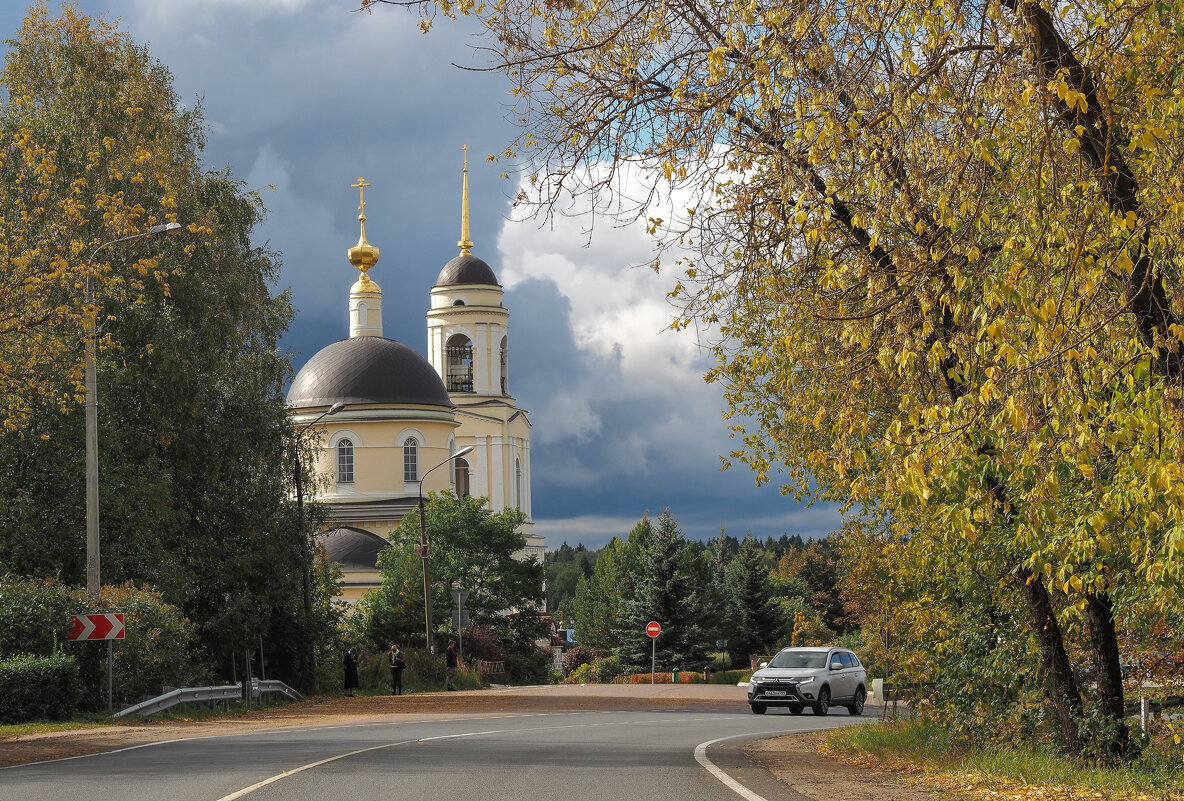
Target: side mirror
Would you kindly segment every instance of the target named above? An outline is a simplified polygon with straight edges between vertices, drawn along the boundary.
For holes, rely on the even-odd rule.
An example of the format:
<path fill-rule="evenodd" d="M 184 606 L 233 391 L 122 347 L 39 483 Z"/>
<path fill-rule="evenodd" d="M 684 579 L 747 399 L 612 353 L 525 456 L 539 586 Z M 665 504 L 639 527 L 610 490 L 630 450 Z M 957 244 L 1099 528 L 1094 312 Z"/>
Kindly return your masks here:
<path fill-rule="evenodd" d="M 831 662 L 830 667 L 831 670 L 840 670 L 844 668 L 840 660 L 835 660 Z"/>
<path fill-rule="evenodd" d="M 767 660 L 759 663 L 759 665 L 758 669 L 762 669 L 768 667 L 769 662 L 768 664 Z"/>

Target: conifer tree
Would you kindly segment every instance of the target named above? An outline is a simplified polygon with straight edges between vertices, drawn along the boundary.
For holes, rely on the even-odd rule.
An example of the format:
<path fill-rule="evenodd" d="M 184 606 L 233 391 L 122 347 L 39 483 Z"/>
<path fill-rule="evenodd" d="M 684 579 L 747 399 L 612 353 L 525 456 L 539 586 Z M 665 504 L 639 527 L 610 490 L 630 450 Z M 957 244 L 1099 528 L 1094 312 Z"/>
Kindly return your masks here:
<path fill-rule="evenodd" d="M 730 618 L 732 622 L 732 634 L 729 640 L 729 650 L 734 666 L 747 666 L 749 655 L 765 653 L 775 643 L 784 624 L 773 600 L 769 574 L 764 565 L 765 554 L 755 540 L 748 536 L 744 542 L 737 557 L 730 564 L 727 573 Z"/>
<path fill-rule="evenodd" d="M 651 644 L 644 631 L 648 621 L 657 621 L 663 629 L 656 644 L 659 664 L 668 669 L 675 667 L 686 669 L 702 667 L 710 648 L 702 625 L 703 599 L 694 579 L 694 566 L 688 558 L 687 543 L 670 511 L 666 510 L 659 519 L 651 539 L 642 554 L 635 574 L 633 596 L 625 606 L 617 632 L 621 642 L 616 651 L 625 664 L 642 665 L 650 662 Z"/>

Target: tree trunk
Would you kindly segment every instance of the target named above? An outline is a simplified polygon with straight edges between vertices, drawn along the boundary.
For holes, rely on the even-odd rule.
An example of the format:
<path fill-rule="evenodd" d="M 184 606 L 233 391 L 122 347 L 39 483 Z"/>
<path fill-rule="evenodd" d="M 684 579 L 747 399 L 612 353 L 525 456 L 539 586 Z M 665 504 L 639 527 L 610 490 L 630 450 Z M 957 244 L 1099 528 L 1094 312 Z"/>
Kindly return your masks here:
<path fill-rule="evenodd" d="M 1098 733 L 1104 738 L 1099 744 L 1101 752 L 1114 759 L 1122 760 L 1128 756 L 1127 748 L 1128 732 L 1124 717 L 1124 694 L 1119 653 L 1111 599 L 1106 593 L 1087 593 L 1087 597 L 1092 650 L 1097 673 L 1097 686 L 1100 708 L 1103 715 L 1115 724 Z"/>
<path fill-rule="evenodd" d="M 1070 754 L 1075 756 L 1082 753 L 1081 725 L 1083 721 L 1083 706 L 1071 665 L 1064 647 L 1063 637 L 1056 620 L 1051 600 L 1040 576 L 1022 568 L 1015 578 L 1026 599 L 1030 615 L 1030 624 L 1039 644 L 1042 661 L 1048 684 L 1047 690 L 1057 713 L 1063 748 Z"/>

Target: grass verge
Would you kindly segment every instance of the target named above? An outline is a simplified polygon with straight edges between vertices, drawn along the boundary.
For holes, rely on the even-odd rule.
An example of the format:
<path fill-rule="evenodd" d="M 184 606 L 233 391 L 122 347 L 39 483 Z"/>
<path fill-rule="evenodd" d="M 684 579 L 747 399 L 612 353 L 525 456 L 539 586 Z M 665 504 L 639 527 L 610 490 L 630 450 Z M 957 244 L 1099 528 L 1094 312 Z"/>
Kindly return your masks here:
<path fill-rule="evenodd" d="M 910 772 L 909 782 L 948 792 L 955 791 L 977 798 L 1018 800 L 1055 798 L 1067 801 L 1155 801 L 1184 799 L 1184 750 L 1174 743 L 1165 725 L 1147 745 L 1138 759 L 1127 765 L 1109 767 L 1085 764 L 1068 758 L 1050 748 L 1027 747 L 1020 745 L 978 749 L 952 739 L 947 730 L 919 720 L 895 719 L 876 725 L 849 727 L 829 734 L 822 749 L 827 755 L 850 763 Z"/>

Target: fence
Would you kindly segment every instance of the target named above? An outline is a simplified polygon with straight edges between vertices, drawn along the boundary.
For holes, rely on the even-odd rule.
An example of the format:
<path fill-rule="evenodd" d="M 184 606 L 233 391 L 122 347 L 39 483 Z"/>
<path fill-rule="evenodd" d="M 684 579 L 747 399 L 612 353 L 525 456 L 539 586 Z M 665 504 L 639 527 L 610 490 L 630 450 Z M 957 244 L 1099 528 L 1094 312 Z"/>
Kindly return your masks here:
<path fill-rule="evenodd" d="M 1129 717 L 1139 715 L 1142 733 L 1147 734 L 1149 720 L 1156 715 L 1160 714 L 1164 709 L 1176 708 L 1184 706 L 1184 697 L 1178 696 L 1168 696 L 1162 701 L 1152 701 L 1146 698 L 1140 698 L 1139 704 L 1129 705 L 1124 709 L 1124 716 Z"/>

